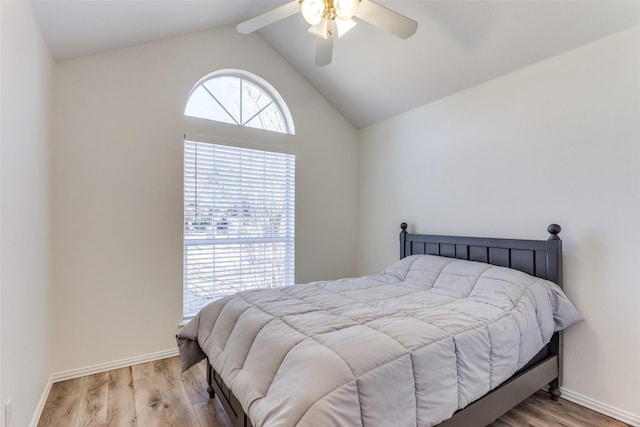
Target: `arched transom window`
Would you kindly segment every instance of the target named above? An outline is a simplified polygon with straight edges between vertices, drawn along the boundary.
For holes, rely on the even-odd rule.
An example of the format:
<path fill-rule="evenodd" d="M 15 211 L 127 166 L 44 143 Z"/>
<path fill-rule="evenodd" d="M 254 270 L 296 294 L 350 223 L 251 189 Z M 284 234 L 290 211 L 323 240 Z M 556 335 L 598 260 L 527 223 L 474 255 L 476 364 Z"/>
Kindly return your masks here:
<path fill-rule="evenodd" d="M 257 76 L 242 70 L 222 70 L 211 74 L 199 81 L 191 92 L 185 110 L 185 115 L 205 119 L 266 130 L 289 134 L 294 134 L 294 128 L 290 113 L 283 99 L 271 85 Z"/>

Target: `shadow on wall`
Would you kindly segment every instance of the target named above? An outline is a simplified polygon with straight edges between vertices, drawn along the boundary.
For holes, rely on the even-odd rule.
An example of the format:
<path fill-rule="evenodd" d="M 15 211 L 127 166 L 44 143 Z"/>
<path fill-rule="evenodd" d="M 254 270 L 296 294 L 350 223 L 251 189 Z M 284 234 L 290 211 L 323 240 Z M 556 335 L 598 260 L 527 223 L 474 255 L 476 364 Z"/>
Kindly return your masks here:
<path fill-rule="evenodd" d="M 585 312 L 585 307 L 594 306 L 585 300 L 589 298 L 603 303 L 611 298 L 607 293 L 606 283 L 608 275 L 606 247 L 598 236 L 598 232 L 586 232 L 581 239 L 563 236 L 564 282 L 564 290 L 586 320 L 576 325 L 565 333 L 565 349 L 570 349 L 565 354 L 565 385 L 573 386 L 576 382 L 571 377 L 571 364 L 581 363 L 583 352 L 588 352 L 591 377 L 591 381 L 605 388 L 601 390 L 606 396 L 610 393 L 606 388 L 607 383 L 605 370 L 598 368 L 605 366 L 606 361 L 604 356 L 610 349 L 604 339 L 592 325 L 601 323 L 594 319 L 595 315 L 603 316 L 607 314 Z M 590 262 L 586 260 L 600 260 L 601 262 Z M 579 368 L 575 371 L 584 371 Z"/>

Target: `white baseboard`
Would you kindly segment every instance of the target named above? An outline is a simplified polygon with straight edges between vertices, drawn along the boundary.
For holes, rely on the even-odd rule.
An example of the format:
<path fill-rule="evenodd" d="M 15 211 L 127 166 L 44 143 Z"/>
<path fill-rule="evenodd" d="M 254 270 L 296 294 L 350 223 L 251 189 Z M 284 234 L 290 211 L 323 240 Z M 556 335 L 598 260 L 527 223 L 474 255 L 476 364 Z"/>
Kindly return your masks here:
<path fill-rule="evenodd" d="M 37 425 L 45 405 L 47 399 L 51 389 L 53 382 L 52 377 L 50 376 L 47 383 L 44 388 L 30 424 L 30 427 L 37 427 Z"/>
<path fill-rule="evenodd" d="M 561 397 L 567 400 L 588 408 L 633 426 L 640 427 L 640 415 L 635 414 L 616 408 L 593 399 L 567 389 L 561 387 Z"/>
<path fill-rule="evenodd" d="M 121 368 L 166 358 L 177 356 L 179 353 L 177 348 L 168 350 L 147 354 L 105 363 L 72 370 L 57 373 L 52 375 L 52 383 L 73 379 Z"/>

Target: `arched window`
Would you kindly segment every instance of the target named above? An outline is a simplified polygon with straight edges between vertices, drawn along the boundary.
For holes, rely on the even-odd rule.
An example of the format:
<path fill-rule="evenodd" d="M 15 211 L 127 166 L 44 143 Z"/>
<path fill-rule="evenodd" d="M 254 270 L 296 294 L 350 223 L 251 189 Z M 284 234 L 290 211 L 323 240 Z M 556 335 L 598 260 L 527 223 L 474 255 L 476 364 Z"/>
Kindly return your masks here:
<path fill-rule="evenodd" d="M 185 115 L 200 118 L 294 135 L 295 131 L 291 115 L 283 99 L 271 85 L 257 76 L 245 71 L 228 69 L 215 72 L 200 80 L 191 91 L 185 110 Z"/>
<path fill-rule="evenodd" d="M 244 290 L 289 285 L 294 284 L 295 268 L 295 155 L 282 147 L 259 149 L 236 146 L 241 144 L 217 139 L 211 134 L 207 141 L 185 136 L 183 179 L 184 190 L 183 277 L 183 315 L 185 319 L 193 316 L 210 301 Z M 282 98 L 272 86 L 257 76 L 241 70 L 219 70 L 201 79 L 190 92 L 184 114 L 193 117 L 294 135 L 294 127 L 290 112 Z"/>

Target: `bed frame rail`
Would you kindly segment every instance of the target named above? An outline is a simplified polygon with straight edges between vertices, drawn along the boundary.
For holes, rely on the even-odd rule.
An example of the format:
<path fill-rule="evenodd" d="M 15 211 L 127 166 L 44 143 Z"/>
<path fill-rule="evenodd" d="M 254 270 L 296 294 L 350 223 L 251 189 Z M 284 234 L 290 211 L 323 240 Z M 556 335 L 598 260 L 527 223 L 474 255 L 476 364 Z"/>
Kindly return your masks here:
<path fill-rule="evenodd" d="M 212 368 L 208 358 L 207 359 L 207 379 L 209 386 L 207 390 L 209 394 L 210 398 L 214 398 L 217 393 L 219 400 L 231 422 L 234 427 L 253 427 L 249 417 L 245 414 L 239 401 L 224 382 L 218 373 L 214 370 Z"/>
<path fill-rule="evenodd" d="M 558 356 L 552 356 L 540 364 L 512 378 L 484 397 L 458 412 L 452 417 L 438 425 L 438 427 L 458 427 L 485 426 L 496 420 L 500 416 L 506 413 L 521 402 L 525 400 L 540 388 L 540 383 L 546 384 L 554 380 L 557 376 Z M 535 375 L 529 373 L 535 369 Z"/>

